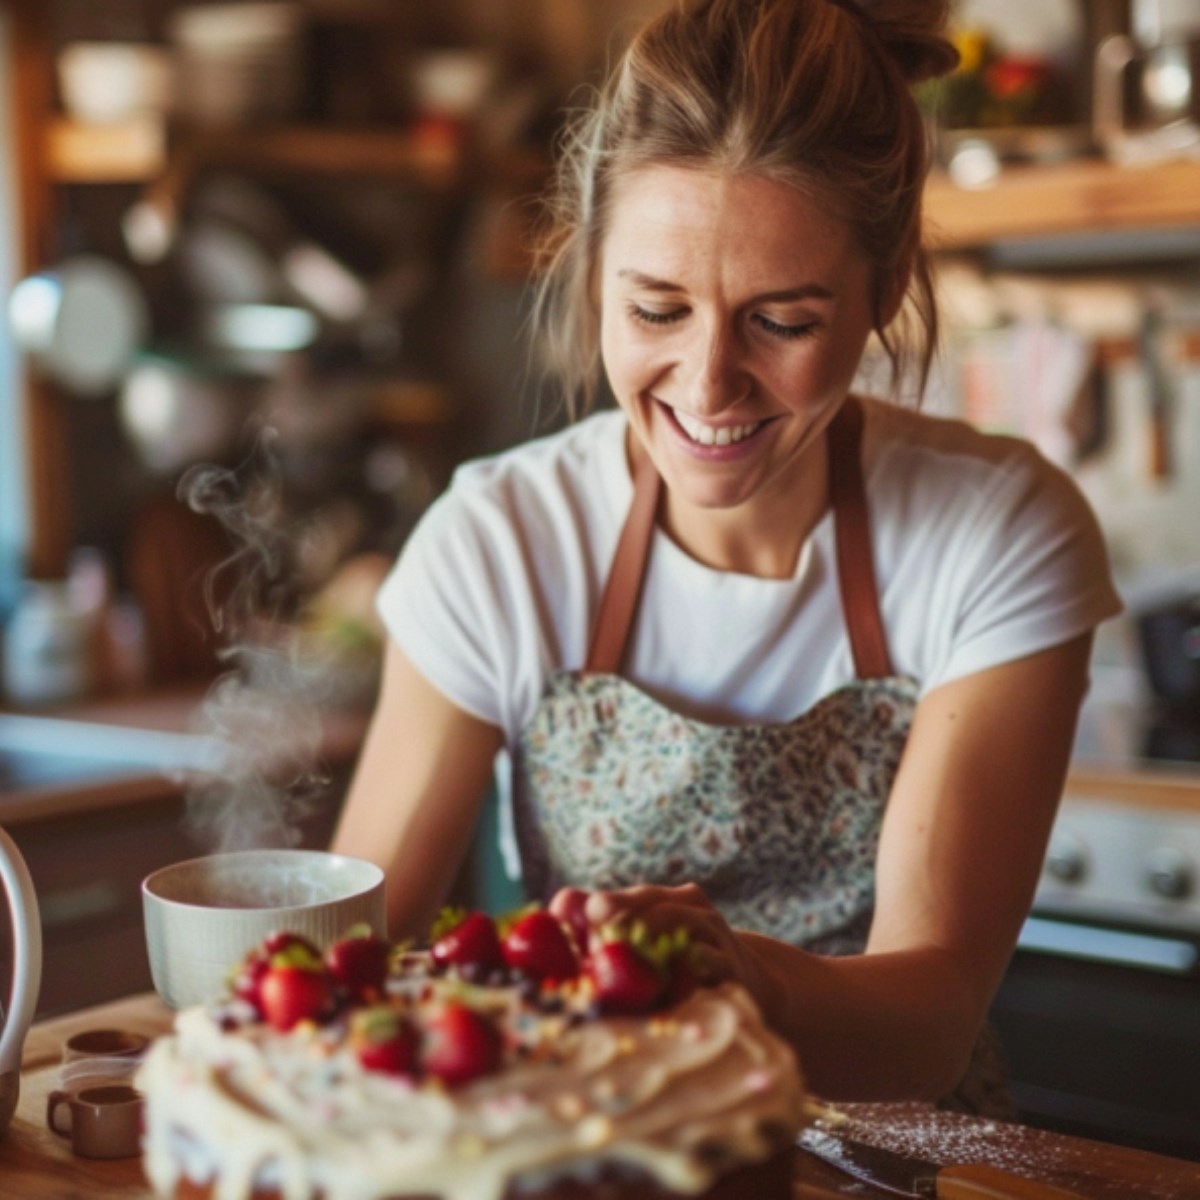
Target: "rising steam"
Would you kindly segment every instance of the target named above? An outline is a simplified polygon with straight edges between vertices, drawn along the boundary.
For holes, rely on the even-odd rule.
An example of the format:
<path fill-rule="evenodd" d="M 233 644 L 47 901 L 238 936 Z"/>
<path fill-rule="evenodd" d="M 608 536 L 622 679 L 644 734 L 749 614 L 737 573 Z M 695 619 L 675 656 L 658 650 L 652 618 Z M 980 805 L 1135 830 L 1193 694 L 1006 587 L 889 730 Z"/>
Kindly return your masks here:
<path fill-rule="evenodd" d="M 220 771 L 189 781 L 185 823 L 188 834 L 209 851 L 292 847 L 301 841 L 303 820 L 314 812 L 330 783 L 329 773 L 320 760 L 322 693 L 297 642 L 281 633 L 297 615 L 305 594 L 298 556 L 305 532 L 287 515 L 273 431 L 267 428 L 246 460 L 234 467 L 199 465 L 188 470 L 179 482 L 178 495 L 194 511 L 217 518 L 231 539 L 231 553 L 204 581 L 209 615 L 223 645 L 219 655 L 227 668 L 211 689 L 197 717 L 198 731 L 218 741 L 224 748 Z"/>

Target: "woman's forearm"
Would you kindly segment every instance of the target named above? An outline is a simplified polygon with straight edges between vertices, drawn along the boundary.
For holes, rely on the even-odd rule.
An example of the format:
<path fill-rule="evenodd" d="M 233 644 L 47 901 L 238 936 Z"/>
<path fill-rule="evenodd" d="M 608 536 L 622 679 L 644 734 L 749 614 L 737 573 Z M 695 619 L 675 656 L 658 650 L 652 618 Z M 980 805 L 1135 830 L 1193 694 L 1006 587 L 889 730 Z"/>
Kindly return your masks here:
<path fill-rule="evenodd" d="M 757 964 L 758 999 L 770 1024 L 794 1047 L 813 1093 L 829 1100 L 936 1099 L 954 1088 L 965 1072 L 983 1014 L 967 977 L 955 968 L 950 956 L 934 948 L 840 957 L 819 956 L 760 935 L 742 931 L 739 935 Z"/>

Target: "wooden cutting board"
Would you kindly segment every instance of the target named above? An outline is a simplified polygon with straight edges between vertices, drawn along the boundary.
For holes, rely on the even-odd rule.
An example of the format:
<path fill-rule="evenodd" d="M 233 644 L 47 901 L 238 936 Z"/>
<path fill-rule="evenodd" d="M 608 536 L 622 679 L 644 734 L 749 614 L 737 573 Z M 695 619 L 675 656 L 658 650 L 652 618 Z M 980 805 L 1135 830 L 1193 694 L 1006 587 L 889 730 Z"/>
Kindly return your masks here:
<path fill-rule="evenodd" d="M 78 1158 L 72 1152 L 68 1141 L 50 1131 L 44 1120 L 47 1097 L 58 1082 L 58 1066 L 51 1066 L 23 1074 L 17 1114 L 0 1149 L 0 1194 L 7 1200 L 107 1200 L 150 1200 L 153 1194 L 146 1182 L 138 1159 L 103 1161 Z"/>

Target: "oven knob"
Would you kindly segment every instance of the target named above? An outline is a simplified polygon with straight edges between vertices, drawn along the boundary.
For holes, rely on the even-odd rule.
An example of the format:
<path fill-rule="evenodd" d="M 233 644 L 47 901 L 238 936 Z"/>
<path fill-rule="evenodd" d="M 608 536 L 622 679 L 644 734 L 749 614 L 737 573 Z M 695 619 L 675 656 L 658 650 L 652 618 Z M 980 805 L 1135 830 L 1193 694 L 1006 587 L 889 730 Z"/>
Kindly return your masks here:
<path fill-rule="evenodd" d="M 1185 900 L 1194 892 L 1196 881 L 1194 864 L 1188 856 L 1170 847 L 1159 847 L 1147 857 L 1145 867 L 1145 878 L 1147 886 L 1156 896 L 1171 900 Z"/>
<path fill-rule="evenodd" d="M 1051 839 L 1044 864 L 1044 873 L 1056 882 L 1062 884 L 1079 884 L 1084 880 L 1088 872 L 1088 858 L 1083 844 L 1073 837 L 1058 835 Z"/>

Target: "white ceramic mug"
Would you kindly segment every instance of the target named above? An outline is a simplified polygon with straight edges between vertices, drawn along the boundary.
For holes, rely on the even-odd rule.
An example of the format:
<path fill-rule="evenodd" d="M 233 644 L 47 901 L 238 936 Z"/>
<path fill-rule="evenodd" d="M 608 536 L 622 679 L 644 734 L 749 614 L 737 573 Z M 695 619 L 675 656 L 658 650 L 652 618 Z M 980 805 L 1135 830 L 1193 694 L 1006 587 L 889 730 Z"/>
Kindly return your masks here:
<path fill-rule="evenodd" d="M 154 987 L 166 1004 L 176 1009 L 216 1001 L 223 997 L 231 971 L 270 933 L 284 931 L 302 934 L 324 950 L 355 925 L 365 923 L 381 936 L 386 930 L 385 875 L 377 865 L 355 858 L 310 850 L 252 850 L 216 854 L 171 865 L 151 874 L 142 885 L 147 944 Z"/>

